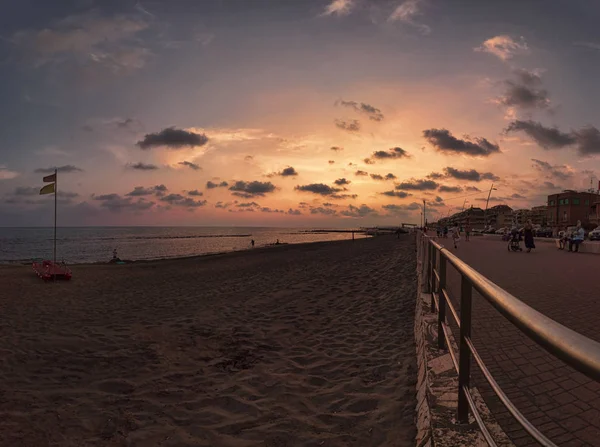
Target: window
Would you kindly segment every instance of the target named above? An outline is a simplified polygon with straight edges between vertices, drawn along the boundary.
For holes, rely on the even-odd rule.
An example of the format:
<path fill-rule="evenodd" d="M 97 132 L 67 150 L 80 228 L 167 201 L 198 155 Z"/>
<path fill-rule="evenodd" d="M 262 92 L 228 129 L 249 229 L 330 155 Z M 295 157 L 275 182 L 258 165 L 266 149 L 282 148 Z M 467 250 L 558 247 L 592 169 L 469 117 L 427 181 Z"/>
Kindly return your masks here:
<path fill-rule="evenodd" d="M 555 205 L 555 201 L 553 200 L 549 202 L 549 204 L 550 206 L 554 206 Z"/>
<path fill-rule="evenodd" d="M 564 204 L 567 205 L 569 204 L 569 199 L 564 199 Z"/>
<path fill-rule="evenodd" d="M 589 200 L 585 200 L 585 205 L 589 205 Z"/>
<path fill-rule="evenodd" d="M 573 205 L 580 205 L 580 199 L 573 199 Z"/>
<path fill-rule="evenodd" d="M 564 199 L 560 199 L 559 201 L 559 205 L 564 205 L 564 201 L 565 203 Z"/>

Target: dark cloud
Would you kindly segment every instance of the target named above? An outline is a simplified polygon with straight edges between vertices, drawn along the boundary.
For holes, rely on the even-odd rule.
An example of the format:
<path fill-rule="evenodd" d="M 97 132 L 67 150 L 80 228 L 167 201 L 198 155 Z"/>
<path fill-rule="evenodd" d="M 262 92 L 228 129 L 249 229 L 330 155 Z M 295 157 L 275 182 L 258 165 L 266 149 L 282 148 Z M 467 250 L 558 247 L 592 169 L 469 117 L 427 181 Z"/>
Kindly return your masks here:
<path fill-rule="evenodd" d="M 425 176 L 429 179 L 434 179 L 432 180 L 441 179 L 445 177 L 445 175 L 437 172 L 433 172 Z"/>
<path fill-rule="evenodd" d="M 336 118 L 335 123 L 336 127 L 341 128 L 339 129 L 346 130 L 352 132 L 356 132 L 360 130 L 360 122 L 357 120 L 346 121 L 337 119 Z"/>
<path fill-rule="evenodd" d="M 341 151 L 345 148 L 337 146 L 332 146 L 330 149 L 336 152 Z"/>
<path fill-rule="evenodd" d="M 335 199 L 355 199 L 359 196 L 356 194 L 334 194 L 328 197 Z"/>
<path fill-rule="evenodd" d="M 350 184 L 352 182 L 344 178 L 340 178 L 336 180 L 335 179 L 334 184 L 335 184 L 339 186 L 346 185 Z"/>
<path fill-rule="evenodd" d="M 399 147 L 395 147 L 385 151 L 376 151 L 371 155 L 369 163 L 373 163 L 375 159 L 379 160 L 394 159 L 404 158 L 408 158 L 411 156 L 405 150 Z M 369 159 L 365 159 L 366 163 Z"/>
<path fill-rule="evenodd" d="M 392 191 L 386 191 L 380 194 L 385 195 L 390 197 L 405 198 L 412 195 L 412 194 L 402 191 L 396 191 L 390 190 Z"/>
<path fill-rule="evenodd" d="M 566 133 L 562 132 L 556 127 L 544 127 L 541 123 L 530 120 L 525 121 L 515 120 L 506 127 L 505 132 L 523 131 L 539 145 L 545 149 L 558 149 L 575 144 L 577 138 L 571 133 Z"/>
<path fill-rule="evenodd" d="M 396 187 L 397 190 L 421 190 L 419 191 L 433 190 L 437 189 L 439 185 L 438 183 L 432 180 L 427 180 L 421 179 L 417 180 L 413 179 L 412 180 L 400 183 Z"/>
<path fill-rule="evenodd" d="M 187 161 L 177 163 L 180 165 L 186 166 L 194 170 L 200 170 L 201 168 L 200 166 L 194 163 Z"/>
<path fill-rule="evenodd" d="M 482 191 L 478 188 L 474 186 L 468 186 L 464 189 L 467 191 L 472 192 L 479 192 Z"/>
<path fill-rule="evenodd" d="M 121 197 L 120 195 L 112 193 L 114 194 L 109 194 L 93 196 L 93 199 L 101 202 L 100 206 L 108 209 L 112 212 L 120 212 L 123 210 L 130 210 L 136 212 L 141 212 L 150 209 L 156 204 L 143 198 L 138 198 L 136 202 L 130 197 Z"/>
<path fill-rule="evenodd" d="M 587 155 L 596 154 L 600 153 L 600 131 L 596 128 L 592 126 L 588 126 L 573 132 L 576 139 L 579 153 L 583 155 Z"/>
<path fill-rule="evenodd" d="M 239 208 L 247 208 L 256 207 L 260 207 L 260 205 L 258 203 L 254 202 L 247 202 L 245 203 L 240 203 L 236 205 L 235 206 Z"/>
<path fill-rule="evenodd" d="M 192 190 L 187 192 L 187 194 L 190 196 L 203 196 L 203 192 L 196 190 Z"/>
<path fill-rule="evenodd" d="M 215 208 L 227 209 L 234 203 L 230 202 L 226 202 L 218 201 L 217 203 L 216 201 Z"/>
<path fill-rule="evenodd" d="M 439 187 L 438 191 L 443 192 L 449 192 L 453 193 L 458 192 L 462 192 L 462 188 L 458 186 L 451 186 L 443 185 Z"/>
<path fill-rule="evenodd" d="M 340 214 L 347 217 L 362 217 L 373 216 L 378 214 L 376 210 L 370 207 L 365 204 L 363 204 L 358 207 L 349 204 L 347 210 L 341 211 Z"/>
<path fill-rule="evenodd" d="M 206 200 L 195 200 L 189 197 L 185 197 L 180 194 L 170 194 L 161 198 L 160 200 L 169 204 L 170 205 L 192 208 L 205 206 L 207 202 Z"/>
<path fill-rule="evenodd" d="M 443 200 L 440 196 L 436 196 L 435 198 L 435 202 L 439 202 L 437 203 L 443 202 Z"/>
<path fill-rule="evenodd" d="M 225 181 L 223 181 L 219 183 L 215 183 L 211 181 L 207 181 L 206 186 L 207 189 L 212 189 L 220 187 L 227 187 L 229 186 L 227 182 Z"/>
<path fill-rule="evenodd" d="M 302 215 L 302 212 L 299 210 L 290 208 L 286 213 L 286 214 L 291 215 Z"/>
<path fill-rule="evenodd" d="M 499 146 L 490 142 L 484 138 L 475 138 L 473 142 L 469 139 L 459 139 L 455 137 L 446 129 L 436 129 L 434 128 L 422 131 L 424 136 L 437 150 L 441 152 L 463 154 L 471 156 L 488 156 L 492 154 L 501 152 Z"/>
<path fill-rule="evenodd" d="M 556 185 L 551 182 L 545 181 L 543 184 L 543 185 L 545 188 L 554 190 L 555 189 L 562 189 L 562 187 L 558 185 Z"/>
<path fill-rule="evenodd" d="M 410 211 L 420 210 L 422 207 L 422 205 L 416 202 L 413 202 L 409 204 L 403 204 L 399 205 L 393 204 L 384 205 L 381 207 L 391 215 L 405 214 Z"/>
<path fill-rule="evenodd" d="M 136 163 L 127 165 L 128 168 L 136 170 L 155 170 L 159 169 L 157 165 L 151 164 L 147 164 L 140 162 Z"/>
<path fill-rule="evenodd" d="M 342 105 L 340 106 L 351 108 L 356 111 L 362 113 L 366 114 L 370 120 L 381 122 L 384 118 L 384 116 L 380 110 L 368 104 L 364 103 L 360 103 L 353 101 L 347 101 L 341 100 L 336 102 L 336 105 Z"/>
<path fill-rule="evenodd" d="M 253 161 L 254 159 L 255 158 L 251 155 L 248 155 L 244 157 L 244 160 L 247 161 Z"/>
<path fill-rule="evenodd" d="M 137 142 L 136 145 L 143 149 L 148 149 L 162 146 L 175 149 L 179 149 L 185 147 L 195 147 L 205 145 L 208 141 L 208 137 L 204 134 L 200 134 L 172 127 L 168 127 L 157 133 L 146 134 L 143 140 Z"/>
<path fill-rule="evenodd" d="M 374 180 L 384 181 L 384 177 L 382 175 L 376 174 L 370 174 L 370 177 Z"/>
<path fill-rule="evenodd" d="M 295 187 L 295 190 L 317 194 L 325 196 L 331 196 L 343 190 L 339 188 L 332 187 L 328 185 L 320 183 L 314 183 L 312 184 L 304 185 Z"/>
<path fill-rule="evenodd" d="M 375 161 L 369 158 L 366 158 L 362 161 L 366 164 L 375 164 Z"/>
<path fill-rule="evenodd" d="M 311 214 L 319 214 L 331 216 L 337 215 L 337 211 L 333 209 L 329 208 L 319 207 L 313 207 L 309 210 Z"/>
<path fill-rule="evenodd" d="M 262 207 L 258 210 L 261 212 L 266 213 L 286 213 L 282 210 L 278 209 L 273 209 L 269 207 Z"/>
<path fill-rule="evenodd" d="M 541 82 L 541 78 L 535 73 L 520 69 L 515 71 L 517 81 L 509 80 L 505 81 L 506 90 L 503 96 L 499 98 L 499 102 L 506 106 L 527 109 L 549 109 L 550 103 L 547 90 L 540 88 Z"/>
<path fill-rule="evenodd" d="M 366 171 L 358 170 L 355 173 L 356 176 L 367 176 L 369 175 Z"/>
<path fill-rule="evenodd" d="M 333 160 L 329 160 L 328 162 L 329 164 L 333 164 L 336 162 Z"/>
<path fill-rule="evenodd" d="M 284 176 L 297 176 L 298 174 L 298 172 L 292 167 L 287 167 L 277 174 L 277 175 Z"/>
<path fill-rule="evenodd" d="M 127 128 L 131 125 L 135 123 L 135 120 L 131 118 L 127 118 L 125 119 L 118 120 L 114 123 L 120 128 Z"/>
<path fill-rule="evenodd" d="M 394 180 L 398 178 L 394 175 L 395 174 L 389 173 L 385 176 L 385 180 Z"/>
<path fill-rule="evenodd" d="M 510 198 L 515 199 L 526 199 L 526 197 L 519 194 L 515 194 L 517 193 L 510 195 Z"/>
<path fill-rule="evenodd" d="M 126 194 L 126 196 L 133 197 L 138 196 L 142 196 L 155 195 L 159 196 L 163 195 L 167 191 L 167 187 L 162 184 L 151 187 L 147 187 L 139 186 L 134 187 L 134 190 Z"/>
<path fill-rule="evenodd" d="M 14 195 L 21 196 L 32 196 L 39 195 L 40 189 L 42 188 L 38 187 L 17 187 L 14 192 Z"/>
<path fill-rule="evenodd" d="M 277 187 L 270 182 L 250 181 L 251 182 L 243 181 L 236 181 L 233 185 L 229 187 L 229 190 L 234 192 L 232 193 L 241 197 L 247 198 L 259 196 L 264 196 L 265 194 L 274 192 Z"/>
<path fill-rule="evenodd" d="M 55 169 L 60 173 L 67 173 L 80 172 L 84 171 L 80 168 L 73 165 L 63 165 L 65 166 L 53 167 L 43 168 L 39 168 L 34 171 L 36 173 L 40 173 L 49 174 L 54 173 Z"/>
<path fill-rule="evenodd" d="M 479 182 L 483 180 L 489 180 L 496 181 L 500 178 L 490 172 L 481 173 L 473 169 L 467 170 L 460 170 L 450 167 L 444 169 L 446 177 L 456 178 L 455 179 L 471 181 Z"/>
<path fill-rule="evenodd" d="M 564 181 L 573 178 L 573 172 L 565 165 L 552 165 L 549 163 L 541 160 L 535 159 L 530 159 L 533 163 L 533 168 L 541 172 L 545 175 L 551 177 Z"/>

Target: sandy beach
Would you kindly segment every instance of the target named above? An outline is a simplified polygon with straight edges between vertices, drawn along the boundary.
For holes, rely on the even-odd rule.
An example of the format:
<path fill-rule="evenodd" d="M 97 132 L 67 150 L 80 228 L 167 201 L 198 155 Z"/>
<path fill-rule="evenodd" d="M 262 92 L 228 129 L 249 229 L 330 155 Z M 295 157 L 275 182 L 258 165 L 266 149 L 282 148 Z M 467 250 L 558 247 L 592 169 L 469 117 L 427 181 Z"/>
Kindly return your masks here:
<path fill-rule="evenodd" d="M 235 446 L 413 446 L 415 433 L 414 420 L 416 368 L 413 328 L 416 290 L 414 241 L 408 234 L 399 240 L 392 236 L 349 241 L 284 246 L 223 255 L 122 265 L 74 265 L 71 283 L 42 283 L 28 266 L 1 266 L 0 375 L 0 446 Z"/>

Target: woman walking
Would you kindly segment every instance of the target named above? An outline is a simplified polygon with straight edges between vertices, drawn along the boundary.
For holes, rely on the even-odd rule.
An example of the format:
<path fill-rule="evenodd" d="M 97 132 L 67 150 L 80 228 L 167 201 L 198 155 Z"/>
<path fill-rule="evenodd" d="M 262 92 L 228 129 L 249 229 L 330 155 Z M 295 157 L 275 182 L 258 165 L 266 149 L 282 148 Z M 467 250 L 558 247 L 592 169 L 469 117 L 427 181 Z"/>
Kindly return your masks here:
<path fill-rule="evenodd" d="M 533 234 L 533 225 L 531 220 L 529 219 L 525 225 L 524 230 L 524 236 L 525 244 L 528 253 L 532 251 L 530 250 L 536 247 L 535 246 Z"/>

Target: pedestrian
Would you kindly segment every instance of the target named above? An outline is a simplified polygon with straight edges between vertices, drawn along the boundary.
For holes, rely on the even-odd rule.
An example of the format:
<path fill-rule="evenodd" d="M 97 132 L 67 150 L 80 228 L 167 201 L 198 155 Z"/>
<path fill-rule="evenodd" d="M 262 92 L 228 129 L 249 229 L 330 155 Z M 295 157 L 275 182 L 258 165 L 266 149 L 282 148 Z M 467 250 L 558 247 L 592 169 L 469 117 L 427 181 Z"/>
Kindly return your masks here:
<path fill-rule="evenodd" d="M 585 232 L 581 225 L 581 221 L 578 219 L 576 228 L 573 232 L 569 243 L 569 247 L 568 251 L 578 252 L 579 246 L 583 241 L 585 237 Z M 574 251 L 573 249 L 574 246 Z"/>
<path fill-rule="evenodd" d="M 456 249 L 458 248 L 458 243 L 460 239 L 460 229 L 458 226 L 454 226 L 451 231 L 451 236 L 453 240 L 455 250 Z"/>
<path fill-rule="evenodd" d="M 465 240 L 466 242 L 470 241 L 471 226 L 469 221 L 467 221 L 465 228 Z"/>
<path fill-rule="evenodd" d="M 254 249 L 255 243 L 255 242 L 252 238 L 251 243 L 251 245 Z"/>
<path fill-rule="evenodd" d="M 115 262 L 118 258 L 117 254 L 117 250 L 116 247 L 113 251 L 113 259 Z"/>
<path fill-rule="evenodd" d="M 559 250 L 564 250 L 566 244 L 568 239 L 567 238 L 567 234 L 566 230 L 562 230 L 562 229 L 558 232 L 559 246 Z"/>
<path fill-rule="evenodd" d="M 536 248 L 535 246 L 533 232 L 533 225 L 531 219 L 529 219 L 525 225 L 524 228 L 524 236 L 525 244 L 528 253 L 532 251 L 530 250 Z"/>

